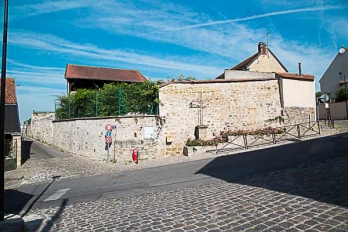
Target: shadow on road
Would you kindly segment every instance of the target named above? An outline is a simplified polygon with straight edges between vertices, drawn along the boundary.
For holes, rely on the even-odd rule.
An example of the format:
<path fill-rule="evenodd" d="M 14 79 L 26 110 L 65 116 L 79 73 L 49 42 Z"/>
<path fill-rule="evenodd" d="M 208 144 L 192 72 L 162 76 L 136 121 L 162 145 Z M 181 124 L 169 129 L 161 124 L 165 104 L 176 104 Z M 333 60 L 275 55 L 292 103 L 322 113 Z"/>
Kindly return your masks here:
<path fill-rule="evenodd" d="M 33 198 L 35 196 L 30 194 L 25 193 L 15 190 L 9 189 L 4 191 L 4 209 L 6 213 L 16 214 L 18 215 L 22 212 L 23 212 L 21 216 L 23 217 L 24 216 L 30 211 L 33 206 L 38 200 L 47 190 L 55 181 L 56 179 L 60 177 L 61 176 L 54 176 L 56 177 L 52 177 L 52 181 L 45 187 L 37 197 Z"/>
<path fill-rule="evenodd" d="M 19 214 L 27 203 L 32 199 L 33 195 L 21 192 L 16 190 L 9 189 L 4 191 L 4 209 L 6 213 L 12 214 L 19 215 Z"/>
<path fill-rule="evenodd" d="M 67 199 L 64 199 L 61 203 L 57 211 L 53 216 L 53 217 L 47 220 L 40 218 L 26 222 L 26 231 L 32 232 L 37 231 L 50 231 L 51 229 L 54 225 L 59 219 L 62 213 L 63 213 L 68 201 Z M 59 230 L 59 228 L 55 228 L 58 230 Z"/>
<path fill-rule="evenodd" d="M 31 158 L 31 147 L 33 143 L 33 141 L 25 139 L 22 142 L 22 164 L 27 160 Z"/>
<path fill-rule="evenodd" d="M 348 207 L 348 144 L 347 139 L 348 134 L 342 134 L 337 137 L 331 137 L 319 138 L 270 148 L 221 157 L 215 159 L 201 169 L 196 173 L 207 175 L 233 183 L 239 183 L 245 185 L 257 187 L 309 198 L 318 201 Z"/>

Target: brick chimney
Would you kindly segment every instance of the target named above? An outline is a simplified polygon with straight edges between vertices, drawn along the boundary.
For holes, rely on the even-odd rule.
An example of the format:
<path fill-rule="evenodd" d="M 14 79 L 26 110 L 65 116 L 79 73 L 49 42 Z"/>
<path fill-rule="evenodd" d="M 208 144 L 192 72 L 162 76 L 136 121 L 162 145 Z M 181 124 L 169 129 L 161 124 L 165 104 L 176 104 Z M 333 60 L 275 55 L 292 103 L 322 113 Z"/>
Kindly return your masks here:
<path fill-rule="evenodd" d="M 262 55 L 267 55 L 267 49 L 268 51 L 267 46 L 264 42 L 259 42 L 258 47 L 258 52 Z"/>

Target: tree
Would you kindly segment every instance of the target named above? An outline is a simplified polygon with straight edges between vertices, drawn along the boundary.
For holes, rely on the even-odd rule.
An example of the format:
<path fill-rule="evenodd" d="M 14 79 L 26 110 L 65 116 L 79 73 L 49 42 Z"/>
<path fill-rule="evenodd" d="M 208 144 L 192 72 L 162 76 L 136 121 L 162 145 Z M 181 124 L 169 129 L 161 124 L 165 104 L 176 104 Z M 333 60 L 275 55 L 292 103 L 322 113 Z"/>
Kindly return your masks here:
<path fill-rule="evenodd" d="M 170 80 L 171 82 L 180 81 L 189 81 L 196 80 L 195 77 L 188 76 L 186 77 L 182 74 L 180 75 L 179 76 L 175 78 L 176 77 L 172 77 Z M 166 78 L 169 79 L 169 78 L 170 77 Z"/>
<path fill-rule="evenodd" d="M 348 88 L 345 92 L 345 88 L 341 88 L 341 89 L 335 92 L 336 97 L 336 101 L 338 102 L 345 101 L 346 97 L 348 93 Z"/>
<path fill-rule="evenodd" d="M 317 92 L 316 93 L 316 98 L 320 97 L 323 93 L 319 91 Z"/>
<path fill-rule="evenodd" d="M 75 93 L 68 96 L 58 96 L 56 100 L 60 103 L 56 113 L 58 118 L 61 119 L 81 117 L 112 116 L 128 113 L 155 114 L 160 103 L 159 98 L 159 88 L 157 82 L 147 81 L 140 83 L 134 83 L 128 84 L 124 83 L 114 84 L 116 83 L 106 84 L 101 88 L 96 90 L 86 89 L 78 89 Z"/>

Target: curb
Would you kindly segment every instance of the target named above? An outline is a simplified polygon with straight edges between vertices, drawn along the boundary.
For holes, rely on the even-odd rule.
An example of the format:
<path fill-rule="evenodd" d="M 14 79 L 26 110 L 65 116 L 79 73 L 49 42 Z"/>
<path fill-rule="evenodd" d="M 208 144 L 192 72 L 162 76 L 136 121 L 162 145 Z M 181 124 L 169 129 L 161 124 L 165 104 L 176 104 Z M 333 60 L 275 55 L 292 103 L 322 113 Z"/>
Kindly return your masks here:
<path fill-rule="evenodd" d="M 24 231 L 24 220 L 18 215 L 8 214 L 7 216 L 6 214 L 3 221 L 0 221 L 0 231 L 5 232 L 19 232 Z"/>

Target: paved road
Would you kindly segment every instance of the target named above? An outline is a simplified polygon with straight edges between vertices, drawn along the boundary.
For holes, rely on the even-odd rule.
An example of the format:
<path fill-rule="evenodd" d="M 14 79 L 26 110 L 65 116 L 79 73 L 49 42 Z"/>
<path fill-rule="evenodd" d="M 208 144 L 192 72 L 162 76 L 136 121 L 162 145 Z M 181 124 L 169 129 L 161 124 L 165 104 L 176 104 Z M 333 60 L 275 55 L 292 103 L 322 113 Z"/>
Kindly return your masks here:
<path fill-rule="evenodd" d="M 298 231 L 311 228 L 315 231 L 334 229 L 346 231 L 348 220 L 348 187 L 346 183 L 348 163 L 347 153 L 348 143 L 347 133 L 337 136 L 317 139 L 236 155 L 180 164 L 108 175 L 104 175 L 54 182 L 48 185 L 29 186 L 18 189 L 20 194 L 31 197 L 25 209 L 32 209 L 31 213 L 47 216 L 51 222 L 46 222 L 43 218 L 35 221 L 40 224 L 28 223 L 35 228 L 73 230 L 105 229 L 148 231 L 153 230 L 166 231 L 206 231 L 210 229 L 234 231 L 253 228 L 255 232 L 262 229 Z"/>
<path fill-rule="evenodd" d="M 26 144 L 30 144 L 30 158 L 33 159 L 40 159 L 59 158 L 68 156 L 68 154 L 62 152 L 55 149 L 51 147 L 40 143 L 30 139 L 26 138 L 25 141 Z"/>

